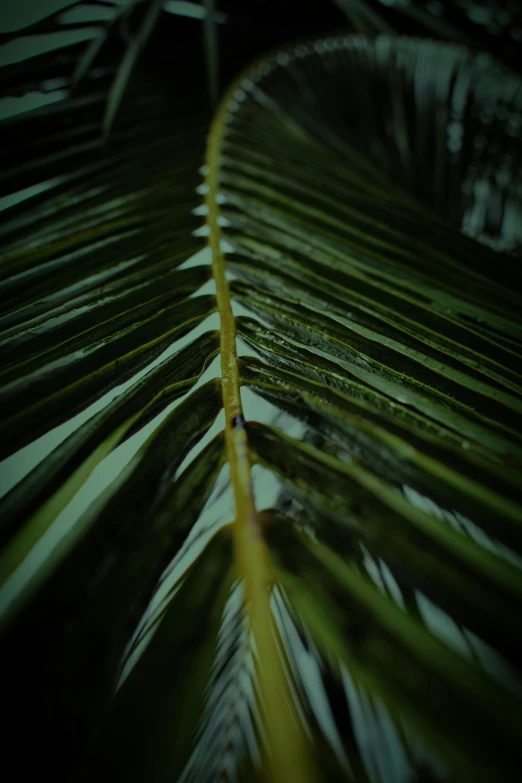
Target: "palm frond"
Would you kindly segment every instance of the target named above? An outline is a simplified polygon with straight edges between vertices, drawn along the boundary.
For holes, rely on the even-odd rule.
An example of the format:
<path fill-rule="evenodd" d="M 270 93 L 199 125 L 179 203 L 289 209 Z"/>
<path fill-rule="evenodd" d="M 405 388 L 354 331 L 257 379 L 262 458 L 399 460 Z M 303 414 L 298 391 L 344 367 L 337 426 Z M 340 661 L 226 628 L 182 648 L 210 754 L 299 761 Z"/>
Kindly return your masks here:
<path fill-rule="evenodd" d="M 3 127 L 13 156 L 0 181 L 12 204 L 4 209 L 2 283 L 7 302 L 0 323 L 2 438 L 6 490 L 1 501 L 2 684 L 11 713 L 10 745 L 30 736 L 33 757 L 19 759 L 19 780 L 47 767 L 60 746 L 57 779 L 90 779 L 95 772 L 130 780 L 356 780 L 518 780 L 519 763 L 522 500 L 518 481 L 522 451 L 520 236 L 520 80 L 491 61 L 458 47 L 414 40 L 347 36 L 297 46 L 264 58 L 235 81 L 215 115 L 203 159 L 204 116 L 189 90 L 178 84 L 175 113 L 157 90 L 136 79 L 122 107 L 108 152 L 96 132 L 104 105 L 104 91 L 73 97 L 43 114 L 13 119 Z M 275 501 L 264 502 L 255 476 L 270 474 L 276 486 Z M 15 140 L 44 117 L 43 133 L 26 148 Z M 224 487 L 232 496 L 233 508 L 208 519 Z M 454 629 L 451 641 L 434 621 L 436 613 Z"/>

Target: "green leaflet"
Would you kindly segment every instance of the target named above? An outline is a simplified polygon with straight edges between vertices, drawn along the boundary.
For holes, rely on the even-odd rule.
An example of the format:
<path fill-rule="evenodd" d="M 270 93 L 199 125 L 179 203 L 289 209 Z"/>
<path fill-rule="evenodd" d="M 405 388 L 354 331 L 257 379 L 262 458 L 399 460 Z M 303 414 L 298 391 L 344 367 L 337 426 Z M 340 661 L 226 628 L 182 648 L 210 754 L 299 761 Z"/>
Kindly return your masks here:
<path fill-rule="evenodd" d="M 456 432 L 438 425 L 435 421 L 414 411 L 408 406 L 373 388 L 369 383 L 354 375 L 348 368 L 321 354 L 315 353 L 290 340 L 276 331 L 269 329 L 254 319 L 242 317 L 238 319 L 238 329 L 242 337 L 268 364 L 290 372 L 321 385 L 321 388 L 315 387 L 318 394 L 331 394 L 338 391 L 349 397 L 353 410 L 366 411 L 366 415 L 378 421 L 380 417 L 387 416 L 391 427 L 409 427 L 412 435 L 415 431 L 417 437 L 425 437 L 455 447 L 473 449 L 489 462 L 492 456 L 488 451 L 466 441 Z M 246 360 L 244 364 L 244 371 L 250 381 L 257 370 L 262 373 L 266 372 L 260 365 Z M 285 373 L 277 375 L 284 384 Z M 288 384 L 289 392 L 293 385 Z"/>
<path fill-rule="evenodd" d="M 146 777 L 152 781 L 177 780 L 190 753 L 191 743 L 196 731 L 205 690 L 208 682 L 223 609 L 234 578 L 231 542 L 226 535 L 221 534 L 210 543 L 192 568 L 178 591 L 171 600 L 159 626 L 147 648 L 118 691 L 96 737 L 87 759 L 79 759 L 75 780 L 88 780 L 101 763 L 109 775 L 139 781 Z"/>
<path fill-rule="evenodd" d="M 20 483 L 15 486 L 0 502 L 1 528 L 1 538 L 3 543 L 29 514 L 53 492 L 92 451 L 121 426 L 125 428 L 116 443 L 130 435 L 133 427 L 143 426 L 173 401 L 188 391 L 197 380 L 217 351 L 217 336 L 211 332 L 207 332 L 185 348 L 164 360 L 156 367 L 148 371 L 142 378 L 78 428 L 45 459 Z"/>
<path fill-rule="evenodd" d="M 182 263 L 200 249 L 195 242 L 174 244 L 170 243 L 167 249 L 165 242 L 148 245 L 148 254 L 136 254 L 136 238 L 134 234 L 129 252 L 123 247 L 123 254 L 117 254 L 114 265 L 107 263 L 102 270 L 95 269 L 90 275 L 88 258 L 81 258 L 85 275 L 78 278 L 78 269 L 74 268 L 74 279 L 69 279 L 67 274 L 61 273 L 46 283 L 41 299 L 35 299 L 37 292 L 36 287 L 31 287 L 21 303 L 16 304 L 10 300 L 14 308 L 0 320 L 3 332 L 1 344 L 3 353 L 13 349 L 17 343 L 23 343 L 27 335 L 38 334 L 45 323 L 50 330 L 60 326 L 64 319 L 71 319 L 83 314 L 83 308 L 90 308 L 95 301 L 111 300 L 124 290 L 128 292 L 148 278 L 151 284 L 156 274 L 164 274 Z M 162 261 L 154 263 L 158 255 Z M 94 247 L 89 246 L 89 254 Z M 107 258 L 107 247 L 104 252 Z"/>
<path fill-rule="evenodd" d="M 244 593 L 241 583 L 237 580 L 225 608 L 217 642 L 212 670 L 210 674 L 196 739 L 190 757 L 181 777 L 185 783 L 193 783 L 206 778 L 217 779 L 226 773 L 227 746 L 234 743 L 239 780 L 260 780 L 258 752 L 260 738 L 257 723 L 257 702 L 255 667 L 244 609 Z"/>
<path fill-rule="evenodd" d="M 161 11 L 162 0 L 152 0 L 148 9 L 143 23 L 128 45 L 124 56 L 119 66 L 117 75 L 109 93 L 103 128 L 105 137 L 107 137 L 113 124 L 118 109 L 133 69 L 156 23 Z"/>
<path fill-rule="evenodd" d="M 241 252 L 256 261 L 256 266 L 233 259 L 232 264 L 235 271 L 257 285 L 261 284 L 277 293 L 291 285 L 301 304 L 324 313 L 330 313 L 339 321 L 375 339 L 376 333 L 384 345 L 415 357 L 432 369 L 452 378 L 477 382 L 478 387 L 487 383 L 503 393 L 509 388 L 516 393 L 521 391 L 520 354 L 502 346 L 498 341 L 487 340 L 469 328 L 463 328 L 457 321 L 435 315 L 427 308 L 409 307 L 397 296 L 388 296 L 393 306 L 383 307 L 379 301 L 381 290 L 377 288 L 363 297 L 353 296 L 358 283 L 339 274 L 331 275 L 332 279 L 327 279 L 328 267 L 313 274 L 310 260 L 305 264 L 275 253 L 270 257 L 265 251 L 263 255 L 248 252 L 243 245 L 239 245 Z M 282 277 L 279 273 L 283 267 L 289 276 Z M 271 266 L 270 271 L 265 267 L 266 261 Z M 308 279 L 309 285 L 303 283 Z"/>
<path fill-rule="evenodd" d="M 46 54 L 60 48 L 69 47 L 73 44 L 89 40 L 96 36 L 99 31 L 99 27 L 84 27 L 71 31 L 64 31 L 49 33 L 44 35 L 22 36 L 3 45 L 0 49 L 0 66 L 3 67 Z"/>
<path fill-rule="evenodd" d="M 251 310 L 262 317 L 266 322 L 284 331 L 286 336 L 301 344 L 317 350 L 339 362 L 358 378 L 398 400 L 416 408 L 443 424 L 502 454 L 511 455 L 517 459 L 522 458 L 522 447 L 517 431 L 509 428 L 508 423 L 516 424 L 520 414 L 497 402 L 492 388 L 488 396 L 476 393 L 454 383 L 443 382 L 433 387 L 434 375 L 404 361 L 404 373 L 394 370 L 396 361 L 376 343 L 371 344 L 335 321 L 275 295 L 235 282 L 232 291 Z M 521 403 L 513 396 L 512 403 L 517 410 Z M 484 414 L 473 407 L 480 404 Z"/>
<path fill-rule="evenodd" d="M 522 605 L 522 579 L 519 567 L 512 565 L 459 533 L 442 521 L 412 505 L 393 487 L 353 463 L 347 464 L 312 447 L 281 435 L 274 429 L 252 424 L 248 427 L 250 442 L 257 456 L 264 466 L 276 471 L 284 483 L 294 491 L 306 505 L 311 505 L 323 515 L 331 515 L 333 532 L 335 521 L 340 527 L 352 530 L 366 545 L 403 572 L 411 583 L 420 586 L 450 613 L 504 650 L 505 654 L 515 658 L 522 645 L 519 629 L 519 618 Z M 495 616 L 495 628 L 484 619 Z M 335 535 L 330 543 L 335 546 Z"/>
<path fill-rule="evenodd" d="M 63 777 L 77 756 L 85 751 L 86 737 L 90 736 L 109 702 L 127 645 L 165 567 L 180 548 L 198 517 L 212 489 L 224 456 L 223 437 L 219 436 L 208 445 L 178 478 L 167 484 L 165 471 L 149 475 L 146 456 L 154 452 L 154 434 L 139 463 L 130 467 L 109 491 L 73 528 L 57 553 L 60 558 L 70 552 L 17 620 L 3 635 L 2 664 L 16 671 L 17 656 L 25 657 L 31 654 L 26 645 L 29 638 L 39 645 L 40 657 L 23 676 L 32 690 L 33 704 L 39 708 L 26 719 L 26 730 L 35 735 L 40 761 L 56 764 L 56 774 Z M 212 399 L 203 393 L 195 394 L 203 406 L 199 412 L 200 422 L 194 422 L 195 410 L 187 417 L 188 411 L 194 404 L 180 406 L 161 429 L 159 435 L 165 449 L 177 452 L 176 463 L 181 462 L 184 451 L 176 451 L 187 429 L 196 437 L 212 422 L 204 419 L 219 400 L 216 388 Z M 141 507 L 132 504 L 141 488 L 150 503 L 148 521 L 142 519 Z M 62 754 L 53 762 L 54 738 L 57 730 L 62 734 Z M 20 681 L 11 679 L 6 686 L 6 698 L 12 698 L 20 688 Z M 176 464 L 164 462 L 168 474 Z M 74 707 L 70 702 L 71 692 L 75 694 Z"/>
<path fill-rule="evenodd" d="M 520 301 L 516 292 L 506 291 L 501 285 L 482 278 L 477 281 L 474 274 L 467 270 L 459 274 L 458 267 L 452 270 L 452 278 L 466 288 L 461 298 L 455 297 L 455 289 L 445 290 L 431 269 L 431 276 L 419 276 L 415 254 L 411 251 L 404 260 L 394 244 L 377 247 L 359 247 L 350 236 L 345 236 L 346 223 L 340 219 L 334 223 L 336 234 L 324 230 L 314 235 L 305 219 L 294 221 L 294 202 L 288 199 L 288 209 L 274 216 L 262 202 L 258 202 L 251 196 L 244 200 L 235 193 L 225 191 L 227 204 L 240 209 L 239 215 L 225 207 L 224 212 L 234 228 L 240 229 L 239 247 L 251 252 L 256 250 L 269 258 L 271 248 L 266 248 L 267 240 L 276 250 L 273 254 L 281 257 L 285 251 L 312 257 L 314 264 L 308 277 L 313 278 L 313 269 L 321 269 L 325 279 L 320 283 L 324 289 L 332 278 L 343 281 L 360 292 L 371 291 L 376 302 L 390 304 L 393 294 L 400 299 L 400 309 L 415 315 L 424 305 L 426 318 L 433 320 L 433 311 L 447 312 L 454 308 L 457 314 L 469 314 L 475 321 L 484 320 L 508 334 L 513 331 L 520 337 L 518 326 L 513 327 L 505 317 L 506 311 L 512 315 Z M 493 315 L 488 306 L 487 292 L 492 288 L 497 290 L 499 314 Z M 320 225 L 322 216 L 313 212 L 306 216 Z M 236 186 L 235 178 L 230 179 L 236 187 L 242 188 L 242 178 Z M 402 263 L 392 263 L 396 255 Z M 440 258 L 432 259 L 440 264 Z"/>
<path fill-rule="evenodd" d="M 7 455 L 39 434 L 43 433 L 85 407 L 110 389 L 128 379 L 154 359 L 175 340 L 187 333 L 215 309 L 214 297 L 203 296 L 192 299 L 187 299 L 180 305 L 172 305 L 152 314 L 148 319 L 136 323 L 107 338 L 56 362 L 28 379 L 22 379 L 4 390 L 2 397 L 7 416 L 0 427 L 0 436 L 2 440 L 2 455 Z M 30 405 L 31 401 L 39 397 L 40 401 Z M 25 402 L 27 408 L 19 410 Z"/>
<path fill-rule="evenodd" d="M 149 265 L 154 266 L 156 251 L 163 250 L 160 260 L 165 264 L 165 255 L 171 260 L 171 267 L 177 266 L 200 248 L 200 243 L 194 239 L 180 239 L 172 229 L 171 219 L 167 230 L 165 216 L 154 232 L 148 227 L 135 227 L 111 233 L 114 226 L 102 224 L 103 231 L 109 235 L 98 240 L 95 231 L 83 228 L 66 243 L 55 243 L 52 235 L 43 237 L 43 247 L 32 253 L 15 254 L 6 258 L 5 269 L 9 272 L 13 267 L 20 270 L 3 281 L 3 288 L 9 297 L 6 311 L 1 323 L 7 328 L 20 322 L 20 317 L 28 313 L 33 317 L 42 311 L 41 300 L 46 301 L 46 308 L 61 304 L 69 298 L 85 293 L 109 280 L 119 277 L 129 269 L 133 272 Z M 62 235 L 64 229 L 58 229 Z M 24 263 L 29 267 L 24 270 Z"/>
<path fill-rule="evenodd" d="M 397 419 L 390 419 L 363 403 L 354 404 L 354 398 L 281 371 L 268 369 L 264 365 L 248 359 L 242 361 L 242 374 L 252 389 L 330 438 L 372 471 L 400 488 L 405 484 L 416 487 L 431 498 L 452 511 L 458 511 L 469 516 L 493 535 L 522 551 L 521 530 L 522 514 L 521 497 L 517 487 L 516 474 L 503 473 L 477 458 L 469 448 L 461 449 L 442 447 L 435 439 L 421 438 L 415 428 L 410 426 L 399 426 Z M 498 493 L 501 485 L 503 494 Z"/>
<path fill-rule="evenodd" d="M 1 28 L 4 33 L 22 29 L 35 23 L 49 15 L 56 13 L 73 4 L 73 0 L 52 0 L 44 6 L 27 6 L 21 5 L 11 11 L 9 15 L 5 14 L 2 19 Z"/>
<path fill-rule="evenodd" d="M 472 372 L 468 375 L 456 372 L 438 362 L 431 362 L 429 358 L 413 350 L 408 351 L 394 341 L 388 340 L 386 335 L 381 335 L 379 341 L 377 333 L 358 327 L 346 318 L 341 323 L 338 319 L 328 318 L 321 313 L 313 313 L 308 317 L 308 311 L 297 302 L 283 302 L 281 297 L 253 288 L 247 293 L 241 284 L 237 283 L 234 288 L 236 294 L 243 297 L 244 301 L 265 309 L 269 313 L 276 309 L 278 317 L 290 319 L 302 323 L 305 318 L 312 331 L 320 331 L 351 349 L 343 351 L 346 356 L 356 353 L 362 356 L 367 367 L 376 373 L 393 376 L 393 367 L 400 362 L 405 371 L 401 375 L 414 378 L 434 392 L 458 401 L 501 422 L 508 414 L 503 414 L 498 403 L 505 405 L 511 416 L 517 416 L 522 408 L 520 400 L 514 395 L 507 394 L 474 378 Z M 401 360 L 393 354 L 393 350 L 401 350 Z"/>
<path fill-rule="evenodd" d="M 283 517 L 277 516 L 272 520 L 270 537 L 273 543 L 276 574 L 305 627 L 309 629 L 315 642 L 326 656 L 334 655 L 344 662 L 365 687 L 377 692 L 394 708 L 399 703 L 414 732 L 426 735 L 450 757 L 463 776 L 486 781 L 499 773 L 504 780 L 515 780 L 520 756 L 517 725 L 520 701 L 449 650 L 388 600 L 355 569 L 327 547 L 292 529 Z M 459 744 L 454 742 L 451 729 L 454 724 L 461 727 Z M 428 702 L 431 710 L 424 709 Z"/>
<path fill-rule="evenodd" d="M 0 381 L 6 386 L 12 381 L 30 377 L 66 354 L 90 347 L 100 338 L 106 341 L 108 337 L 137 322 L 145 320 L 165 307 L 181 301 L 195 292 L 208 278 L 208 271 L 204 265 L 178 272 L 163 269 L 163 275 L 151 280 L 150 272 L 147 280 L 134 287 L 127 278 L 123 294 L 111 295 L 113 286 L 107 286 L 104 298 L 98 290 L 98 300 L 94 308 L 87 309 L 83 303 L 70 313 L 65 313 L 60 317 L 41 323 L 39 333 L 35 324 L 17 339 L 6 341 L 5 349 L 16 354 L 0 375 Z"/>
<path fill-rule="evenodd" d="M 186 539 L 200 516 L 215 488 L 225 461 L 225 453 L 223 433 L 219 433 L 193 460 L 174 483 L 167 490 L 161 503 L 155 507 L 155 528 L 169 530 L 172 526 L 172 520 L 176 519 L 176 544 Z M 141 642 L 144 635 L 157 624 L 163 615 L 163 610 L 154 613 L 153 618 L 142 628 L 127 652 L 128 657 Z M 169 592 L 169 596 L 177 590 L 177 582 Z M 198 537 L 194 537 L 192 544 L 197 543 Z M 191 554 L 191 546 L 187 551 L 187 555 Z"/>
<path fill-rule="evenodd" d="M 84 76 L 88 73 L 94 62 L 100 50 L 107 40 L 112 29 L 121 19 L 121 15 L 124 11 L 117 9 L 106 9 L 107 13 L 107 22 L 105 26 L 84 50 L 76 65 L 72 79 L 72 86 L 74 90 L 77 86 Z"/>
<path fill-rule="evenodd" d="M 45 560 L 44 573 L 53 567 L 55 559 L 63 557 L 77 537 L 96 520 L 96 530 L 102 530 L 102 542 L 98 542 L 93 552 L 94 562 L 89 563 L 83 550 L 80 555 L 83 570 L 88 563 L 87 573 L 90 578 L 102 552 L 110 563 L 114 557 L 122 557 L 120 535 L 127 544 L 127 535 L 133 548 L 134 529 L 139 525 L 147 528 L 148 514 L 154 519 L 155 506 L 161 507 L 164 493 L 172 482 L 176 470 L 189 450 L 209 428 L 220 409 L 219 388 L 211 381 L 182 402 L 156 429 L 116 481 L 117 492 L 110 487 L 106 493 L 111 499 L 107 502 L 105 495 L 95 503 L 95 508 L 87 511 L 84 516 L 73 528 L 68 543 L 61 542 L 58 548 Z M 39 509 L 2 552 L 0 563 L 0 582 L 4 591 L 3 610 L 13 600 L 18 603 L 24 596 L 27 587 L 23 562 L 54 520 L 59 508 L 53 498 L 43 509 Z M 121 438 L 123 427 L 119 428 L 109 441 L 106 451 L 115 446 L 115 439 Z M 117 545 L 113 556 L 103 538 L 110 542 L 114 535 Z M 21 581 L 16 585 L 18 572 Z M 130 566 L 130 557 L 125 565 Z M 34 589 L 32 577 L 30 587 Z"/>

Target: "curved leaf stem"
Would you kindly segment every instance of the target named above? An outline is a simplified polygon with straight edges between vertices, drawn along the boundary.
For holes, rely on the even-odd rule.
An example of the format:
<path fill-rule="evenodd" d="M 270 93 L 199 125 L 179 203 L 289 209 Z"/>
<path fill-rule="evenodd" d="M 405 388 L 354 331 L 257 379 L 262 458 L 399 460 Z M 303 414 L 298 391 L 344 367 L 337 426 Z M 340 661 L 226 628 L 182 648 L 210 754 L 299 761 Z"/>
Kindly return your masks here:
<path fill-rule="evenodd" d="M 244 580 L 248 618 L 254 636 L 259 666 L 259 684 L 267 741 L 268 768 L 271 779 L 277 783 L 296 781 L 303 783 L 315 783 L 317 777 L 308 751 L 302 724 L 295 710 L 272 628 L 272 615 L 270 606 L 271 574 L 268 553 L 257 516 L 251 477 L 251 461 L 240 393 L 240 378 L 236 347 L 236 329 L 221 244 L 222 234 L 218 219 L 219 165 L 229 102 L 244 77 L 243 73 L 231 86 L 220 103 L 211 126 L 206 155 L 206 201 L 213 275 L 216 283 L 217 306 L 220 317 L 220 343 L 223 405 L 226 419 L 225 432 L 227 456 L 230 467 L 230 478 L 234 494 L 236 517 L 232 532 L 234 541 L 238 574 Z"/>

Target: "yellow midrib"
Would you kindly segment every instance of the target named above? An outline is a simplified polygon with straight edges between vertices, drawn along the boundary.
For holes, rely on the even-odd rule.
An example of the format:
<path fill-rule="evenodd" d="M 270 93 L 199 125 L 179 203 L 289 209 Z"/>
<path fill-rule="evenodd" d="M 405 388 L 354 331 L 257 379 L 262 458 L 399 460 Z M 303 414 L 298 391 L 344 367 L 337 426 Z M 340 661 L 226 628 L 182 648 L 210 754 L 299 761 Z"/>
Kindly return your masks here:
<path fill-rule="evenodd" d="M 317 779 L 302 725 L 295 709 L 272 628 L 270 597 L 271 580 L 268 553 L 257 516 L 251 477 L 251 463 L 240 394 L 240 375 L 238 367 L 236 347 L 236 329 L 221 244 L 222 233 L 218 222 L 219 210 L 216 198 L 219 191 L 219 168 L 228 103 L 245 76 L 241 76 L 229 89 L 220 103 L 211 126 L 206 153 L 206 201 L 213 274 L 216 286 L 217 306 L 220 317 L 220 343 L 223 405 L 225 414 L 225 439 L 235 504 L 235 520 L 233 534 L 238 576 L 244 580 L 247 615 L 257 648 L 259 689 L 267 743 L 267 772 L 273 783 L 316 783 Z"/>

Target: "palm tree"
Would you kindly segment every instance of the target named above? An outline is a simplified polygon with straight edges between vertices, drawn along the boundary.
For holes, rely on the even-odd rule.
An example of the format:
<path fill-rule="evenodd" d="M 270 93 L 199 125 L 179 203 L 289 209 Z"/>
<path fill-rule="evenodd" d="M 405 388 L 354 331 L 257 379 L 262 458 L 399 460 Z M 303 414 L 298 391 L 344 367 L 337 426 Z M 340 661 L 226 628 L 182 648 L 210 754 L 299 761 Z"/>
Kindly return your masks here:
<path fill-rule="evenodd" d="M 33 19 L 39 56 L 16 55 L 20 29 L 6 31 L 4 50 L 3 169 L 1 365 L 1 646 L 6 779 L 173 781 L 263 780 L 286 781 L 516 781 L 520 775 L 522 546 L 520 469 L 522 450 L 520 282 L 522 81 L 506 64 L 455 42 L 395 35 L 389 17 L 363 2 L 311 8 L 294 24 L 296 42 L 281 46 L 281 31 L 254 24 L 239 42 L 233 25 L 239 10 L 154 2 L 69 8 L 55 0 L 52 16 Z M 218 90 L 217 26 L 239 43 L 219 64 L 228 87 L 210 121 L 198 22 L 178 14 L 203 16 L 207 82 L 212 97 Z M 70 25 L 77 45 L 62 50 L 56 27 Z M 107 23 L 85 32 L 89 12 Z M 40 107 L 27 112 L 27 98 L 34 92 Z M 245 58 L 275 47 L 244 68 Z M 345 32 L 339 6 L 351 17 Z"/>

